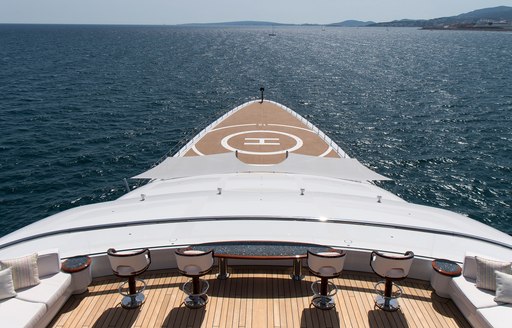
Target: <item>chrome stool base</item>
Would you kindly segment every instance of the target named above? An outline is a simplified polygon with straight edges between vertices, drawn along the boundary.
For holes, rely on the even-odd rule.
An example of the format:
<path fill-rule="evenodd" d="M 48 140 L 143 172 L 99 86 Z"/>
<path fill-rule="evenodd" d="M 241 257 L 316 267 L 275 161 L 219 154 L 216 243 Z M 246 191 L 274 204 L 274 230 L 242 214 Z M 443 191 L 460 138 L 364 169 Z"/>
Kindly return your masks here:
<path fill-rule="evenodd" d="M 327 295 L 322 295 L 320 292 L 321 280 L 317 280 L 311 284 L 311 289 L 314 294 L 310 303 L 317 308 L 323 310 L 329 310 L 335 307 L 334 295 L 336 295 L 337 291 L 337 287 L 333 283 L 329 281 L 327 287 Z"/>
<path fill-rule="evenodd" d="M 133 309 L 137 308 L 143 304 L 145 300 L 145 296 L 141 293 L 137 293 L 139 294 L 127 295 L 129 296 L 124 296 L 121 301 L 121 306 L 126 309 Z"/>
<path fill-rule="evenodd" d="M 395 298 L 386 297 L 379 295 L 377 295 L 375 299 L 375 305 L 379 308 L 385 311 L 391 312 L 396 311 L 400 308 L 400 306 L 397 299 Z"/>
<path fill-rule="evenodd" d="M 193 280 L 184 283 L 182 289 L 184 293 L 188 295 L 184 302 L 185 306 L 191 309 L 197 309 L 205 306 L 208 302 L 208 297 L 206 293 L 209 288 L 209 284 L 207 280 L 199 279 L 200 289 L 199 293 L 194 294 L 193 289 Z"/>
<path fill-rule="evenodd" d="M 184 302 L 185 306 L 188 308 L 193 309 L 197 309 L 205 306 L 208 302 L 208 297 L 205 293 L 204 295 L 191 295 L 186 298 Z"/>
<path fill-rule="evenodd" d="M 311 303 L 314 306 L 319 309 L 324 310 L 329 310 L 334 308 L 335 307 L 335 303 L 333 298 L 329 296 L 316 295 L 318 296 L 313 296 Z"/>
<path fill-rule="evenodd" d="M 398 300 L 402 294 L 402 290 L 400 286 L 394 283 L 392 284 L 392 288 L 397 289 L 394 291 L 392 291 L 391 296 L 385 296 L 385 291 L 380 286 L 385 285 L 385 281 L 380 281 L 374 286 L 376 295 L 375 298 L 375 305 L 382 310 L 390 312 L 397 311 L 400 307 Z"/>
<path fill-rule="evenodd" d="M 127 281 L 120 284 L 119 289 L 119 293 L 124 296 L 121 301 L 121 306 L 126 309 L 133 309 L 137 308 L 143 304 L 145 300 L 145 297 L 143 293 L 147 285 L 145 281 L 141 279 L 136 279 L 136 282 L 140 282 L 142 285 L 135 294 L 131 294 L 123 292 L 124 286 L 129 282 Z"/>

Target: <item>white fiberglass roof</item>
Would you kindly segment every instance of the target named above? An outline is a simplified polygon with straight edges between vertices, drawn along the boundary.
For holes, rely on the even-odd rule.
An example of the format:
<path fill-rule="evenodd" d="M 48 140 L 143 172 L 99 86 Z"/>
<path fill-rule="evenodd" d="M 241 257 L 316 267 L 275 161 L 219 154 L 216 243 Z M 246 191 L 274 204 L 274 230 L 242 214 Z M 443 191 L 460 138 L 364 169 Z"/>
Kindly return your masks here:
<path fill-rule="evenodd" d="M 472 249 L 478 252 L 511 253 L 512 237 L 476 221 L 449 211 L 408 203 L 396 196 L 372 184 L 306 175 L 275 173 L 236 173 L 154 181 L 126 195 L 115 201 L 85 206 L 65 211 L 20 230 L 1 239 L 0 246 L 37 235 L 42 237 L 0 249 L 0 253 L 17 255 L 26 253 L 33 248 L 60 247 L 63 256 L 85 253 L 100 253 L 111 247 L 151 247 L 188 244 L 219 240 L 270 240 L 299 241 L 366 249 L 385 249 L 399 251 L 410 249 L 420 256 L 461 259 L 465 252 Z M 510 247 L 500 247 L 497 243 L 505 244 Z M 484 240 L 491 240 L 497 242 L 489 244 Z M 474 240 L 463 236 L 474 236 Z"/>

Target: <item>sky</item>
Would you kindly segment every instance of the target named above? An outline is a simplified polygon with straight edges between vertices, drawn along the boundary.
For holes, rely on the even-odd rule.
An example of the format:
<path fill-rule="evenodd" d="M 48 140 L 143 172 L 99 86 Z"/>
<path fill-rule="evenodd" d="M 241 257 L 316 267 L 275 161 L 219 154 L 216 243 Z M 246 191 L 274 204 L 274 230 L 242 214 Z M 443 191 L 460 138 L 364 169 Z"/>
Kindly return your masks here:
<path fill-rule="evenodd" d="M 346 0 L 0 0 L 0 23 L 46 23 L 69 24 L 168 24 L 226 22 L 231 21 L 267 21 L 283 23 L 308 23 L 327 24 L 351 19 L 381 22 L 407 18 L 412 19 L 426 19 L 456 15 L 478 9 L 504 5 L 512 7 L 512 0 Z"/>

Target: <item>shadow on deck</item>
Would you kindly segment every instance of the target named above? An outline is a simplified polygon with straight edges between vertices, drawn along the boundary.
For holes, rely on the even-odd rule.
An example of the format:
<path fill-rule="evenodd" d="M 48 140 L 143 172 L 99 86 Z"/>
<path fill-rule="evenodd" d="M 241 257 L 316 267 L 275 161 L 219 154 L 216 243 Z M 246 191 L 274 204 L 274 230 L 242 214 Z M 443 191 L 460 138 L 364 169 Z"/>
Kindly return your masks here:
<path fill-rule="evenodd" d="M 375 308 L 373 301 L 373 286 L 378 280 L 374 274 L 345 271 L 340 278 L 332 280 L 339 289 L 336 298 L 336 308 L 329 311 L 318 310 L 310 305 L 311 292 L 310 285 L 316 278 L 308 275 L 300 282 L 292 281 L 289 276 L 290 268 L 276 267 L 231 267 L 232 275 L 228 280 L 217 280 L 214 273 L 207 275 L 206 279 L 210 282 L 209 301 L 205 308 L 194 310 L 187 309 L 182 303 L 185 296 L 180 287 L 187 280 L 175 270 L 147 272 L 143 277 L 148 284 L 145 294 L 146 302 L 137 310 L 126 310 L 120 307 L 120 295 L 116 292 L 120 280 L 113 277 L 96 278 L 85 294 L 72 296 L 48 327 L 311 327 L 471 327 L 451 300 L 444 299 L 436 296 L 427 282 L 410 279 L 402 281 L 404 293 L 400 301 L 401 309 L 392 313 L 384 312 Z"/>

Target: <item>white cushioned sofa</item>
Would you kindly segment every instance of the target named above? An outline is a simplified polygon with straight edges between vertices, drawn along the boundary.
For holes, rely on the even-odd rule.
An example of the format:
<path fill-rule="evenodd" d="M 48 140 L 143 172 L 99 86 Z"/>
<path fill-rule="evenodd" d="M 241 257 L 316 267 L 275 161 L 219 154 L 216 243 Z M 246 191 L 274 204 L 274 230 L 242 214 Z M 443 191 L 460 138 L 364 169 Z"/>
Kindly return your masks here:
<path fill-rule="evenodd" d="M 0 320 L 2 327 L 46 327 L 59 310 L 71 295 L 72 291 L 71 284 L 71 275 L 60 271 L 60 259 L 58 250 L 49 250 L 37 253 L 37 268 L 40 282 L 36 285 L 17 289 L 15 291 L 15 296 L 0 300 Z"/>
<path fill-rule="evenodd" d="M 452 279 L 450 287 L 450 297 L 468 320 L 473 327 L 478 328 L 482 327 L 507 328 L 512 327 L 510 321 L 512 317 L 512 304 L 497 302 L 494 299 L 496 295 L 495 291 L 479 288 L 476 286 L 477 272 L 477 266 L 476 255 L 470 254 L 466 254 L 463 266 L 463 275 Z"/>

